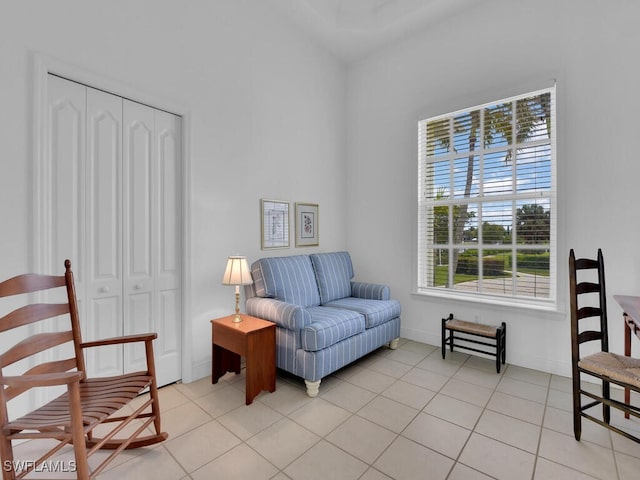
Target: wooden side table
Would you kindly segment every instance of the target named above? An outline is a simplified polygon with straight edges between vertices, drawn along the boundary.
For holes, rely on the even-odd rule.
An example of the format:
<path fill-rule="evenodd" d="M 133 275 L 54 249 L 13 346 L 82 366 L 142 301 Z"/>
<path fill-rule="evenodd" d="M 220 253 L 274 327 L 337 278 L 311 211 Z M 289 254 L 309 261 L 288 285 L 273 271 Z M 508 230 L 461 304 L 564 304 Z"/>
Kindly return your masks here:
<path fill-rule="evenodd" d="M 246 405 L 250 405 L 255 397 L 263 390 L 274 392 L 275 388 L 276 369 L 275 362 L 275 323 L 246 315 L 241 315 L 243 322 L 233 323 L 234 315 L 212 320 L 212 383 L 216 384 L 221 377 L 228 372 L 240 373 L 240 363 L 241 357 L 245 357 L 246 369 Z"/>

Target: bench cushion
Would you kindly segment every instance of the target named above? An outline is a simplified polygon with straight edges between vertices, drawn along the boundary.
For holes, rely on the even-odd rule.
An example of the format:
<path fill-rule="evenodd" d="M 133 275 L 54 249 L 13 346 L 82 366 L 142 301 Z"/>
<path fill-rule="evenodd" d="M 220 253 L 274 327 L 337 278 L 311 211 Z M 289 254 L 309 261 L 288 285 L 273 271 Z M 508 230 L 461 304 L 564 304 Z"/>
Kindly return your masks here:
<path fill-rule="evenodd" d="M 354 311 L 322 306 L 307 309 L 311 315 L 311 323 L 303 328 L 301 335 L 301 345 L 304 350 L 309 351 L 318 351 L 330 346 L 365 330 L 365 320 L 363 316 Z"/>
<path fill-rule="evenodd" d="M 354 275 L 351 259 L 348 252 L 335 252 L 331 253 L 314 254 L 310 255 L 312 263 L 314 268 L 320 296 L 320 304 L 323 305 L 334 300 L 351 296 L 351 280 Z"/>
<path fill-rule="evenodd" d="M 316 306 L 320 304 L 320 297 L 312 264 L 308 255 L 295 255 L 297 256 L 262 258 L 253 263 L 251 268 L 256 296 L 271 298 L 306 307 Z"/>
<path fill-rule="evenodd" d="M 455 319 L 451 319 L 446 322 L 445 327 L 447 329 L 490 338 L 496 338 L 498 330 L 498 327 L 495 326 L 476 323 Z"/>
<path fill-rule="evenodd" d="M 327 307 L 341 308 L 355 311 L 361 314 L 365 317 L 365 328 L 371 328 L 400 316 L 401 310 L 400 302 L 396 300 L 376 300 L 364 299 L 353 297 L 349 297 L 333 301 L 324 305 Z"/>

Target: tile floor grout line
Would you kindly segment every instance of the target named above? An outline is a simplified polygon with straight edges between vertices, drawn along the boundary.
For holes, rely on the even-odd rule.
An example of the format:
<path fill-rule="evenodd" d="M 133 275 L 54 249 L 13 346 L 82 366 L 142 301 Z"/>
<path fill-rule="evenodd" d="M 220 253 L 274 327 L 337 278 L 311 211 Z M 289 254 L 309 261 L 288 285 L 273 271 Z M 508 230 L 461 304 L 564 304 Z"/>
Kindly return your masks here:
<path fill-rule="evenodd" d="M 547 388 L 545 399 L 544 407 L 540 427 L 536 449 L 535 455 L 534 466 L 532 472 L 531 480 L 534 480 L 540 457 L 540 449 L 542 441 L 543 432 L 547 411 L 547 407 L 551 390 L 552 375 L 549 375 L 548 383 Z"/>

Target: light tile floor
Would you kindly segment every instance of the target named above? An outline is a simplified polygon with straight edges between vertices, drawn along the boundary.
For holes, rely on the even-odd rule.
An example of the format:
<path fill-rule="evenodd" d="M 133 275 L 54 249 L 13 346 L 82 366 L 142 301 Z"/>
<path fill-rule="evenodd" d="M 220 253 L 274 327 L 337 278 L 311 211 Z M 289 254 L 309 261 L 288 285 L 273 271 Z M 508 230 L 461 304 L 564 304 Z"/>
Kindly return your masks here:
<path fill-rule="evenodd" d="M 397 351 L 383 348 L 323 380 L 318 398 L 308 398 L 302 381 L 279 371 L 276 392 L 260 394 L 249 407 L 244 404 L 244 375 L 227 374 L 216 386 L 208 378 L 189 384 L 172 385 L 161 389 L 162 427 L 170 434 L 169 440 L 155 447 L 123 452 L 98 479 L 252 479 L 298 480 L 329 479 L 516 479 L 637 479 L 640 473 L 640 445 L 585 420 L 581 443 L 573 438 L 569 379 L 507 364 L 499 376 L 492 360 L 455 352 L 442 361 L 440 348 L 403 339 Z M 19 446 L 23 458 L 34 458 L 34 444 L 30 442 Z M 617 416 L 615 421 L 640 432 L 640 423 Z"/>

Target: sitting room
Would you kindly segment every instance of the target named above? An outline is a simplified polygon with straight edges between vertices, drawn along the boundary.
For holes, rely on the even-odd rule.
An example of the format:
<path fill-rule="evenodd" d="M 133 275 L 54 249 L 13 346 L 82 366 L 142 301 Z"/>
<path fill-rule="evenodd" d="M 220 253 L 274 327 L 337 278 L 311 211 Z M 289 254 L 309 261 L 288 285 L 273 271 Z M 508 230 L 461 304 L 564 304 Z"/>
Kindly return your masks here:
<path fill-rule="evenodd" d="M 572 349 L 575 266 L 589 268 L 600 249 L 606 260 L 606 294 L 601 280 L 609 353 L 640 359 L 630 300 L 640 295 L 640 223 L 636 219 L 638 152 L 622 141 L 636 136 L 640 70 L 634 60 L 640 40 L 640 4 L 632 0 L 188 0 L 3 0 L 0 10 L 0 96 L 6 112 L 0 121 L 2 218 L 0 282 L 27 273 L 64 276 L 66 258 L 73 269 L 82 349 L 106 338 L 155 333 L 151 368 L 144 347 L 112 344 L 84 352 L 88 377 L 111 377 L 145 369 L 154 370 L 120 410 L 128 415 L 147 405 L 160 405 L 144 431 L 157 443 L 122 450 L 94 478 L 230 479 L 633 479 L 640 469 L 640 444 L 607 427 L 614 426 L 640 437 L 640 417 L 598 407 L 605 425 L 583 420 L 576 431 L 576 389 L 607 397 L 609 377 L 571 382 L 578 367 Z M 2 442 L 3 480 L 32 467 L 26 478 L 79 477 L 72 441 L 38 466 L 33 465 L 58 439 L 30 440 L 4 423 L 33 411 L 65 391 L 58 385 L 18 394 L 31 363 L 14 366 L 17 330 L 36 336 L 42 331 L 14 318 L 0 325 L 0 375 L 3 385 L 3 438 L 13 435 L 14 460 L 6 460 L 7 440 Z M 637 373 L 629 396 L 611 379 L 611 403 L 640 405 Z M 262 347 L 251 343 L 251 329 L 259 324 L 270 330 Z M 37 362 L 60 363 L 62 348 L 35 355 Z M 0 319 L 17 307 L 0 288 Z M 112 452 L 99 449 L 87 462 L 92 470 Z M 455 329 L 467 330 L 459 344 L 444 338 Z M 241 275 L 232 270 L 233 259 L 242 260 Z M 57 299 L 33 293 L 29 301 Z M 135 431 L 136 419 L 119 434 Z M 242 332 L 242 344 L 227 332 Z"/>

